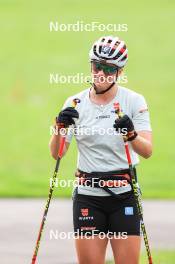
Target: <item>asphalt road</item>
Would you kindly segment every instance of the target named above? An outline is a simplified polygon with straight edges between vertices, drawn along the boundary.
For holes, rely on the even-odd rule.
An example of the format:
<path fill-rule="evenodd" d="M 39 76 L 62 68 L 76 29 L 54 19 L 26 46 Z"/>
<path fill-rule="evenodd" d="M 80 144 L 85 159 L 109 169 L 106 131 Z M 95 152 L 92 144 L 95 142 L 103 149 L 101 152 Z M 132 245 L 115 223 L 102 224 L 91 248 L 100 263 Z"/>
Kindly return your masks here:
<path fill-rule="evenodd" d="M 45 199 L 0 199 L 0 264 L 31 264 L 31 259 L 42 216 L 45 203 Z M 76 263 L 76 257 L 73 238 L 69 239 L 65 237 L 69 233 L 70 237 L 73 229 L 72 222 L 72 201 L 63 199 L 53 199 L 51 203 L 45 228 L 40 246 L 37 264 L 72 264 Z M 175 201 L 152 201 L 150 200 L 143 203 L 144 209 L 144 218 L 151 243 L 151 248 L 162 249 L 175 249 Z M 107 259 L 112 259 L 112 255 L 110 247 L 108 247 L 107 254 Z"/>

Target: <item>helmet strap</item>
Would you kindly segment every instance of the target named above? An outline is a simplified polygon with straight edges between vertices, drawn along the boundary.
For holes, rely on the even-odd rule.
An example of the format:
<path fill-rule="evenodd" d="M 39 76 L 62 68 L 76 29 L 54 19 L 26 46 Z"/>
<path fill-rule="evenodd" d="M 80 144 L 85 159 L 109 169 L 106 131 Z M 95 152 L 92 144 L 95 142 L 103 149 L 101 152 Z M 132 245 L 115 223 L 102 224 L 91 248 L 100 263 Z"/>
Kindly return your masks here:
<path fill-rule="evenodd" d="M 97 87 L 94 82 L 93 84 L 92 82 L 92 85 L 97 95 L 98 94 L 103 94 L 110 90 L 114 85 L 115 83 L 114 81 L 111 85 L 110 83 L 110 86 L 106 89 L 100 92 L 97 91 Z"/>
<path fill-rule="evenodd" d="M 103 94 L 109 91 L 115 84 L 115 83 L 114 81 L 111 85 L 110 83 L 110 86 L 104 90 L 100 92 L 97 91 L 97 87 L 94 82 L 93 84 L 92 82 L 92 85 L 97 95 L 98 94 Z M 117 71 L 116 82 L 118 78 L 118 69 Z"/>

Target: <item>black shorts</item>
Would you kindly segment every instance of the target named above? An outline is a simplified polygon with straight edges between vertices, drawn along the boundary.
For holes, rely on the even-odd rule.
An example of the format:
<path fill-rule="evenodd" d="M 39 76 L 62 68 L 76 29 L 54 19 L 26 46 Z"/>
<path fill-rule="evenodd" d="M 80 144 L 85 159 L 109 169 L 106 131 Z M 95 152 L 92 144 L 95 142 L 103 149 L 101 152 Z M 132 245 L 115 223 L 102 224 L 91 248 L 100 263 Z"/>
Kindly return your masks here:
<path fill-rule="evenodd" d="M 133 235 L 140 236 L 140 219 L 137 210 L 136 204 L 132 193 L 130 197 L 123 200 L 118 200 L 117 198 L 110 196 L 94 196 L 78 194 L 76 188 L 72 197 L 73 201 L 73 211 L 74 233 L 76 235 L 97 235 L 102 233 L 104 234 L 117 235 Z"/>

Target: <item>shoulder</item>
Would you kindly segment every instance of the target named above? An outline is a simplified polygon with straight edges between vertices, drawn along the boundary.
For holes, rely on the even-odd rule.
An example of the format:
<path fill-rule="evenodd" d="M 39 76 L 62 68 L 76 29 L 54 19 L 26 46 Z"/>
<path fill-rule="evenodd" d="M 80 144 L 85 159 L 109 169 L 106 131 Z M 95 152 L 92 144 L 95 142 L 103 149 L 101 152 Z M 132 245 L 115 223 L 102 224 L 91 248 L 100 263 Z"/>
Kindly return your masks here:
<path fill-rule="evenodd" d="M 128 88 L 121 86 L 119 86 L 119 89 L 121 97 L 128 97 L 131 101 L 144 100 L 144 96 L 143 95 Z"/>
<path fill-rule="evenodd" d="M 139 112 L 144 112 L 148 111 L 148 106 L 146 101 L 143 95 L 132 90 L 127 88 L 123 87 L 120 86 L 119 90 L 119 94 L 120 100 L 126 104 L 128 108 L 132 115 L 132 116 Z"/>

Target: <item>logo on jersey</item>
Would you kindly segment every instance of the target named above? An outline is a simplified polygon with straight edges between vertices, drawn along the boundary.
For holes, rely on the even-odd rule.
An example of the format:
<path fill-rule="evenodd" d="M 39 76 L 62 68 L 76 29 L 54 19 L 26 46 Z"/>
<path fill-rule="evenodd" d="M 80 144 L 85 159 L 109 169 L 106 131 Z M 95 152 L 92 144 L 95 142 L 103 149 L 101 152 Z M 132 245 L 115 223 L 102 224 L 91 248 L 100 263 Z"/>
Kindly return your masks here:
<path fill-rule="evenodd" d="M 110 115 L 100 115 L 102 116 L 97 116 L 96 119 L 101 119 L 110 118 Z"/>
<path fill-rule="evenodd" d="M 143 113 L 148 111 L 148 108 L 144 109 L 139 110 L 139 113 Z"/>
<path fill-rule="evenodd" d="M 111 110 L 111 114 L 112 113 L 116 114 L 115 110 Z M 122 108 L 121 111 L 122 112 L 123 112 Z"/>
<path fill-rule="evenodd" d="M 133 207 L 125 207 L 125 215 L 133 215 L 134 214 Z"/>

